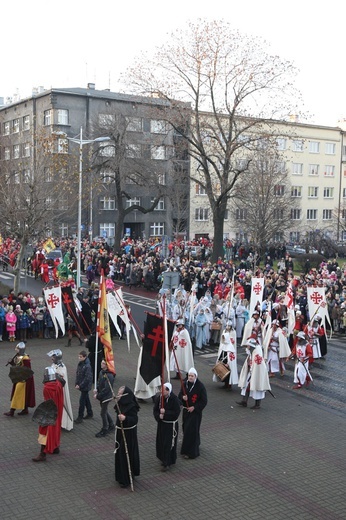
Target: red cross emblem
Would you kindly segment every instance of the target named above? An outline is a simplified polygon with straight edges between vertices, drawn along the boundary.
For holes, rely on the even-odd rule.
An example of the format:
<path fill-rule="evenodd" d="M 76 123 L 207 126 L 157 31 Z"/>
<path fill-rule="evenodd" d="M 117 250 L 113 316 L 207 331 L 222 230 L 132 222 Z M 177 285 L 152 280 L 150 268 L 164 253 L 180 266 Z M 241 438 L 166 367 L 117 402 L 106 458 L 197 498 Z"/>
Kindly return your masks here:
<path fill-rule="evenodd" d="M 316 291 L 312 293 L 310 297 L 314 304 L 318 305 L 323 300 L 323 296 L 318 292 Z"/>
<path fill-rule="evenodd" d="M 230 361 L 236 360 L 235 359 L 235 355 L 232 351 L 231 353 L 230 351 L 229 356 Z"/>
<path fill-rule="evenodd" d="M 60 298 L 55 295 L 52 293 L 51 293 L 48 298 L 47 301 L 48 305 L 53 308 L 55 308 L 58 304 L 60 302 Z"/>
<path fill-rule="evenodd" d="M 256 295 L 259 295 L 261 293 L 262 289 L 262 285 L 258 282 L 253 286 L 253 293 L 254 291 Z"/>
<path fill-rule="evenodd" d="M 181 338 L 179 342 L 179 346 L 182 348 L 183 348 L 187 345 L 187 341 L 183 338 Z"/>
<path fill-rule="evenodd" d="M 254 358 L 254 362 L 259 365 L 262 363 L 263 359 L 259 354 L 256 354 Z"/>
<path fill-rule="evenodd" d="M 300 349 L 297 349 L 297 357 L 299 358 L 304 356 L 304 352 Z"/>

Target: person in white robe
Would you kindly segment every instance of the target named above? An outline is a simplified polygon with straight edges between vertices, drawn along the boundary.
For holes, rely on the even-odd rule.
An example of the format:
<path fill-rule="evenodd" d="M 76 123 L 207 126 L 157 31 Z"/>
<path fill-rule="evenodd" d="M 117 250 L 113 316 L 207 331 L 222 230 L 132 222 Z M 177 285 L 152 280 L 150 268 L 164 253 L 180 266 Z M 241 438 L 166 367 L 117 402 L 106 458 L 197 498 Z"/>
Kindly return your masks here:
<path fill-rule="evenodd" d="M 229 367 L 230 373 L 223 381 L 225 389 L 231 389 L 233 384 L 238 384 L 237 356 L 236 330 L 233 327 L 231 322 L 229 322 L 224 330 L 221 335 L 220 343 L 217 356 L 217 362 L 222 362 Z M 213 374 L 213 382 L 220 382 L 220 378 Z"/>
<path fill-rule="evenodd" d="M 269 377 L 274 377 L 274 373 L 279 373 L 283 377 L 285 369 L 284 360 L 291 356 L 291 351 L 287 339 L 279 325 L 279 321 L 274 319 L 268 331 L 264 337 L 263 344 L 264 358 L 267 364 L 269 375 Z"/>
<path fill-rule="evenodd" d="M 170 358 L 170 371 L 176 371 L 176 378 L 180 378 L 179 373 L 183 371 L 187 373 L 190 367 L 194 367 L 193 351 L 192 346 L 191 340 L 188 332 L 185 328 L 183 319 L 177 321 L 175 330 L 173 333 L 171 341 L 171 346 L 172 350 Z"/>
<path fill-rule="evenodd" d="M 241 389 L 242 400 L 236 403 L 241 406 L 247 407 L 248 398 L 251 397 L 255 400 L 255 404 L 250 409 L 260 409 L 261 400 L 265 399 L 265 393 L 267 390 L 271 390 L 266 364 L 263 357 L 262 348 L 255 338 L 249 338 L 246 344 L 246 350 L 247 356 L 244 362 L 239 378 L 238 385 Z"/>

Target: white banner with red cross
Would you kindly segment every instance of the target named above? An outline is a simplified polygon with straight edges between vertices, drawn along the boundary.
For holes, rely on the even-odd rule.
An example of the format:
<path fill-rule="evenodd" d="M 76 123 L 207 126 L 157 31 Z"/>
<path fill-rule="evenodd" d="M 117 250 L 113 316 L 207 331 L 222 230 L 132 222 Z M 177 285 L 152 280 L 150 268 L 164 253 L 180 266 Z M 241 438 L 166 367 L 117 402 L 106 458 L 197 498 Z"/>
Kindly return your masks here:
<path fill-rule="evenodd" d="M 53 322 L 55 328 L 56 338 L 58 337 L 58 323 L 60 327 L 63 335 L 65 335 L 65 321 L 62 307 L 62 303 L 61 286 L 54 287 L 44 288 L 44 292 L 45 300 Z"/>
<path fill-rule="evenodd" d="M 307 287 L 307 294 L 309 317 L 311 323 L 314 317 L 320 316 L 322 320 L 321 323 L 325 328 L 325 320 L 327 320 L 331 328 L 331 324 L 328 311 L 328 308 L 325 296 L 325 287 Z"/>
<path fill-rule="evenodd" d="M 263 299 L 264 285 L 264 278 L 257 278 L 253 277 L 252 279 L 251 288 L 250 306 L 249 313 L 250 319 L 252 316 L 252 314 L 254 310 L 258 305 L 259 303 L 259 310 L 261 310 L 262 303 Z"/>

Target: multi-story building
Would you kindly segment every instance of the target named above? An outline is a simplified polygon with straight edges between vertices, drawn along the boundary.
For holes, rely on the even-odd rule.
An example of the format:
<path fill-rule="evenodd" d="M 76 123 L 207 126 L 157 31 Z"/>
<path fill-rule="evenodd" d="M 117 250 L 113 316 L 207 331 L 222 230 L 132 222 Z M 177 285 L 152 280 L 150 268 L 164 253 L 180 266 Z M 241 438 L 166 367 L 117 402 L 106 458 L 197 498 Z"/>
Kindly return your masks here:
<path fill-rule="evenodd" d="M 139 173 L 141 161 L 146 163 L 146 171 L 141 173 L 159 179 L 162 185 L 170 182 L 172 170 L 178 166 L 188 179 L 189 162 L 186 157 L 174 157 L 178 136 L 157 117 L 158 110 L 164 102 L 157 98 L 147 98 L 96 90 L 93 83 L 86 88 L 37 89 L 31 97 L 0 107 L 0 135 L 1 161 L 3 166 L 11 163 L 11 169 L 16 172 L 16 182 L 22 182 L 29 170 L 37 169 L 38 139 L 42 133 L 53 140 L 55 154 L 67 154 L 67 158 L 75 158 L 65 162 L 70 172 L 71 188 L 69 197 L 60 195 L 59 212 L 54 200 L 46 204 L 48 231 L 53 236 L 69 236 L 77 234 L 78 162 L 80 147 L 83 154 L 81 236 L 102 236 L 113 242 L 118 221 L 116 199 L 117 186 L 111 172 L 101 171 L 97 173 L 90 168 L 92 161 L 91 156 L 94 149 L 93 139 L 100 136 L 108 136 L 116 131 L 112 126 L 119 115 L 126 123 L 124 134 L 126 145 L 121 165 L 129 179 L 123 201 L 125 210 L 135 205 L 149 208 L 157 194 L 155 181 L 146 189 L 139 187 L 130 178 L 133 171 Z M 140 238 L 171 236 L 175 233 L 174 201 L 166 195 L 161 197 L 153 211 L 146 213 L 136 210 L 125 213 L 122 234 Z M 49 195 L 52 178 L 48 169 L 44 181 Z M 114 147 L 104 147 L 104 155 L 114 156 Z M 89 146 L 77 146 L 80 139 L 91 141 Z M 182 218 L 187 229 L 187 212 Z M 185 197 L 187 202 L 189 190 L 185 190 Z"/>
<path fill-rule="evenodd" d="M 284 224 L 284 231 L 274 238 L 279 241 L 289 241 L 297 243 L 310 239 L 312 235 L 318 233 L 334 240 L 346 240 L 346 145 L 345 134 L 342 123 L 339 127 L 330 127 L 289 122 L 275 125 L 279 136 L 277 140 L 277 148 L 282 158 L 282 169 L 287 171 L 287 177 L 290 187 L 290 193 L 286 195 L 293 201 L 299 201 L 292 208 L 289 221 Z M 213 237 L 213 225 L 207 196 L 200 184 L 192 183 L 190 201 L 190 228 L 189 238 L 193 239 L 202 236 Z M 234 209 L 230 200 L 224 227 L 224 237 L 239 240 L 244 240 L 244 225 L 246 218 L 246 207 Z M 191 175 L 197 176 L 197 163 L 191 163 Z"/>

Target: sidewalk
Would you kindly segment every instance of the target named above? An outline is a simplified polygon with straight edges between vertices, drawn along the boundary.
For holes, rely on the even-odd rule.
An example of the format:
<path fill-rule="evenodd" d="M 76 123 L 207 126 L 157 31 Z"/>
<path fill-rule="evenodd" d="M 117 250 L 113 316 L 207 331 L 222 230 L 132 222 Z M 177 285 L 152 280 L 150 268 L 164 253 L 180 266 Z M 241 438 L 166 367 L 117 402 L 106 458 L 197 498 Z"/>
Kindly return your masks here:
<path fill-rule="evenodd" d="M 37 424 L 31 420 L 32 410 L 29 416 L 9 418 L 2 415 L 8 410 L 11 387 L 6 361 L 13 356 L 13 343 L 0 343 L 1 407 L 0 422 L 1 446 L 0 459 L 1 519 L 80 520 L 149 520 L 187 518 L 209 519 L 228 518 L 235 520 L 288 519 L 311 520 L 340 520 L 345 518 L 346 504 L 344 496 L 345 468 L 345 410 L 335 410 L 309 401 L 301 394 L 286 390 L 292 386 L 290 379 L 275 387 L 276 400 L 267 395 L 259 412 L 239 407 L 234 403 L 239 397 L 238 389 L 229 392 L 212 382 L 211 366 L 214 357 L 196 355 L 195 364 L 200 378 L 206 385 L 209 401 L 204 412 L 201 431 L 201 456 L 195 460 L 185 460 L 178 456 L 177 464 L 170 472 L 163 474 L 155 454 L 156 423 L 153 417 L 151 400 L 140 403 L 138 438 L 140 444 L 141 474 L 134 482 L 135 491 L 120 488 L 114 479 L 113 437 L 94 438 L 101 425 L 98 402 L 94 403 L 94 418 L 74 427 L 73 432 L 62 432 L 61 455 L 48 455 L 46 463 L 34 464 L 30 459 L 38 453 Z M 79 395 L 73 386 L 79 351 L 78 340 L 74 338 L 71 349 L 65 347 L 66 339 L 53 340 L 29 340 L 27 350 L 31 357 L 35 376 L 37 405 L 42 401 L 42 382 L 44 367 L 50 364 L 46 353 L 53 348 L 61 348 L 68 371 L 73 410 L 77 412 Z M 133 342 L 129 353 L 125 341 L 113 341 L 117 373 L 115 389 L 125 384 L 133 388 L 139 347 Z M 178 392 L 178 381 L 172 380 L 174 391 Z M 180 427 L 178 451 L 180 447 L 182 431 Z M 326 363 L 334 362 L 331 353 Z"/>

